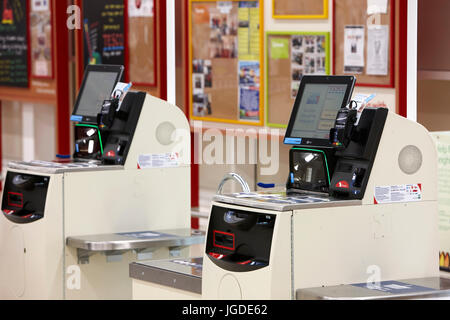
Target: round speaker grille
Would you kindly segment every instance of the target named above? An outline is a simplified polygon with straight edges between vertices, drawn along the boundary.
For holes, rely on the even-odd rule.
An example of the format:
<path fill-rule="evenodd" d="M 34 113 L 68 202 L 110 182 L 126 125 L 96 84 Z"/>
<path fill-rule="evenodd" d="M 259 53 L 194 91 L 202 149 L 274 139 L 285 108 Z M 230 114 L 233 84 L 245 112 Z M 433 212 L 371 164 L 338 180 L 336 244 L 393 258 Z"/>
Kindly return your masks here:
<path fill-rule="evenodd" d="M 403 148 L 399 155 L 399 159 L 398 160 L 400 169 L 406 174 L 410 175 L 414 174 L 419 171 L 422 165 L 423 158 L 422 153 L 418 147 L 410 145 Z"/>
<path fill-rule="evenodd" d="M 162 145 L 169 145 L 173 142 L 172 137 L 172 136 L 176 129 L 174 125 L 170 122 L 163 122 L 157 127 L 156 132 L 156 138 L 158 142 Z"/>

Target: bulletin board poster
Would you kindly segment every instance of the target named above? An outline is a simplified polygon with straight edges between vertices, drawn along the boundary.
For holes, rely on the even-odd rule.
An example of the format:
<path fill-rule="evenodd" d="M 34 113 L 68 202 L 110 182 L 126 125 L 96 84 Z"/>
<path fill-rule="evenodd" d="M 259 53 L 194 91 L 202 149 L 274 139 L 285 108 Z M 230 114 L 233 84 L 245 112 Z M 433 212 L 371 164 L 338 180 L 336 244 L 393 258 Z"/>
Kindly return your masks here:
<path fill-rule="evenodd" d="M 133 84 L 138 85 L 153 87 L 157 85 L 157 69 L 156 52 L 157 48 L 156 41 L 156 25 L 155 6 L 156 4 L 154 0 L 126 0 L 128 9 L 128 50 L 133 54 L 129 54 L 127 71 L 129 75 L 129 79 Z"/>
<path fill-rule="evenodd" d="M 272 0 L 273 13 L 272 15 L 274 19 L 328 19 L 328 0 Z"/>
<path fill-rule="evenodd" d="M 439 261 L 440 269 L 444 271 L 450 272 L 450 214 L 450 132 L 434 132 L 432 135 L 437 147 L 438 155 L 438 199 L 439 221 L 440 250 L 439 255 Z"/>
<path fill-rule="evenodd" d="M 298 92 L 301 80 L 304 75 L 330 75 L 330 33 L 326 32 L 307 33 L 299 32 L 266 32 L 266 94 L 267 126 L 282 128 L 286 128 L 288 124 L 293 106 Z"/>
<path fill-rule="evenodd" d="M 190 109 L 191 118 L 197 120 L 254 125 L 264 125 L 264 107 L 263 65 L 264 61 L 263 46 L 263 6 L 262 1 L 225 1 L 189 0 L 189 57 L 191 62 L 189 75 Z"/>
<path fill-rule="evenodd" d="M 51 0 L 31 0 L 30 23 L 32 60 L 31 58 L 32 77 L 37 78 L 53 78 L 54 75 L 53 70 L 53 41 L 52 18 Z"/>
<path fill-rule="evenodd" d="M 390 88 L 395 87 L 395 0 L 334 0 L 334 75 L 355 75 L 357 80 L 356 86 L 385 87 Z"/>
<path fill-rule="evenodd" d="M 30 58 L 29 45 L 29 22 L 28 24 L 29 13 L 28 0 L 4 0 L 1 7 L 2 13 L 0 23 L 0 86 L 25 88 L 29 87 L 29 62 Z"/>
<path fill-rule="evenodd" d="M 124 0 L 96 0 L 94 1 L 84 1 L 82 6 L 83 16 L 82 26 L 84 34 L 84 65 L 91 64 L 125 65 L 125 16 L 124 18 L 125 7 Z"/>

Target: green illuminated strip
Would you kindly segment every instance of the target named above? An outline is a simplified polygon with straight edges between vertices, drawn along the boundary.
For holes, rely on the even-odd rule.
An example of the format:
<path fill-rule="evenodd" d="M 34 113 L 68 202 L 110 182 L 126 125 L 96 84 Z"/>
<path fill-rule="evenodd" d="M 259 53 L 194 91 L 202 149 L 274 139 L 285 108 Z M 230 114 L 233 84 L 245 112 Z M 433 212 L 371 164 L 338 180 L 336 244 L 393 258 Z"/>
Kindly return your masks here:
<path fill-rule="evenodd" d="M 331 183 L 330 175 L 329 171 L 328 162 L 326 155 L 324 151 L 314 149 L 300 148 L 295 147 L 292 149 L 297 150 L 307 151 L 314 152 L 318 152 L 322 154 L 323 154 L 325 161 L 329 186 Z"/>
<path fill-rule="evenodd" d="M 99 137 L 100 146 L 101 150 L 101 154 L 103 155 L 104 153 L 101 134 L 99 127 L 94 125 L 80 124 L 76 124 L 77 127 L 87 127 L 97 129 L 97 130 Z"/>

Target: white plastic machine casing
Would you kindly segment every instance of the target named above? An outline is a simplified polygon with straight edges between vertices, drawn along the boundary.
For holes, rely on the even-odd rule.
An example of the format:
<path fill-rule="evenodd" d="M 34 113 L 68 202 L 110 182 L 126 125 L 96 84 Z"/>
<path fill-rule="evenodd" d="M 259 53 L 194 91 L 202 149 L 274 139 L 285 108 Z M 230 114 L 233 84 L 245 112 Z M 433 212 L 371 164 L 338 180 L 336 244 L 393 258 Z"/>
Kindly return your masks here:
<path fill-rule="evenodd" d="M 190 228 L 190 151 L 189 124 L 183 112 L 177 107 L 157 98 L 147 95 L 145 99 L 126 162 L 124 166 L 101 166 L 84 170 L 70 170 L 54 173 L 45 173 L 41 170 L 25 169 L 24 173 L 50 177 L 44 217 L 36 222 L 28 224 L 14 224 L 4 217 L 0 217 L 0 299 L 126 299 L 132 296 L 131 280 L 128 276 L 128 265 L 137 257 L 129 251 L 120 262 L 107 262 L 105 256 L 98 254 L 91 256 L 89 264 L 78 264 L 77 250 L 65 245 L 67 237 L 88 235 L 155 230 Z M 175 151 L 181 153 L 183 161 L 176 167 L 138 169 L 138 156 L 142 155 L 170 153 Z M 153 253 L 153 258 L 166 258 L 170 255 L 167 248 Z M 177 141 L 170 143 L 174 128 L 179 132 Z M 80 288 L 75 277 L 77 268 L 81 271 Z M 12 165 L 7 171 L 21 172 Z"/>
<path fill-rule="evenodd" d="M 439 276 L 438 255 L 439 251 L 437 193 L 437 154 L 433 140 L 425 128 L 418 124 L 389 112 L 363 201 L 334 201 L 303 206 L 287 211 L 264 210 L 243 199 L 230 204 L 216 202 L 212 205 L 252 212 L 262 212 L 276 215 L 269 266 L 255 271 L 245 272 L 232 272 L 219 268 L 205 254 L 204 261 L 202 292 L 202 299 L 295 299 L 296 290 L 304 288 L 394 280 L 431 277 Z M 403 185 L 408 184 L 420 184 L 422 189 L 421 201 L 397 203 L 374 204 L 374 192 L 376 187 Z M 419 148 L 422 158 L 420 169 L 412 174 L 407 174 L 399 167 L 413 163 L 418 159 L 407 156 L 400 155 L 402 150 L 410 145 Z"/>
<path fill-rule="evenodd" d="M 224 270 L 215 265 L 206 254 L 203 261 L 202 286 L 202 299 L 238 300 L 242 299 L 247 300 L 260 299 L 258 300 L 291 299 L 292 275 L 291 260 L 291 248 L 292 244 L 291 239 L 292 212 L 278 212 L 260 209 L 249 208 L 213 202 L 213 206 L 217 206 L 232 209 L 246 210 L 257 213 L 262 213 L 276 215 L 276 220 L 271 249 L 269 266 L 252 272 L 232 272 Z"/>

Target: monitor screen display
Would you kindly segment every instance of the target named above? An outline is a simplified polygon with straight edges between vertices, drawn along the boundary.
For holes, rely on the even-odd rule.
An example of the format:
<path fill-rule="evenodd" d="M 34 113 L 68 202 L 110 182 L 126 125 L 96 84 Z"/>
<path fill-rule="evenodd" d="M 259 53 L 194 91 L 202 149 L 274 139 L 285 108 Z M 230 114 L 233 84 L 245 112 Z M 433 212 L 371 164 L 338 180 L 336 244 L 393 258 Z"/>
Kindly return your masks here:
<path fill-rule="evenodd" d="M 346 84 L 306 84 L 292 131 L 291 137 L 311 138 L 320 139 L 328 139 L 330 132 L 334 125 L 337 114 L 343 103 L 348 87 Z"/>
<path fill-rule="evenodd" d="M 350 101 L 356 79 L 352 76 L 304 76 L 301 81 L 299 91 L 293 109 L 284 141 L 285 144 L 292 145 L 314 147 L 331 147 L 329 140 L 330 130 L 334 127 L 337 115 L 339 110 L 346 107 Z"/>
<path fill-rule="evenodd" d="M 117 73 L 113 72 L 104 72 L 97 71 L 93 72 L 89 72 L 86 77 L 83 90 L 80 92 L 78 104 L 74 114 L 89 117 L 96 117 L 98 113 L 100 113 L 102 105 L 104 101 L 110 99 L 112 91 L 113 91 L 117 80 Z"/>

